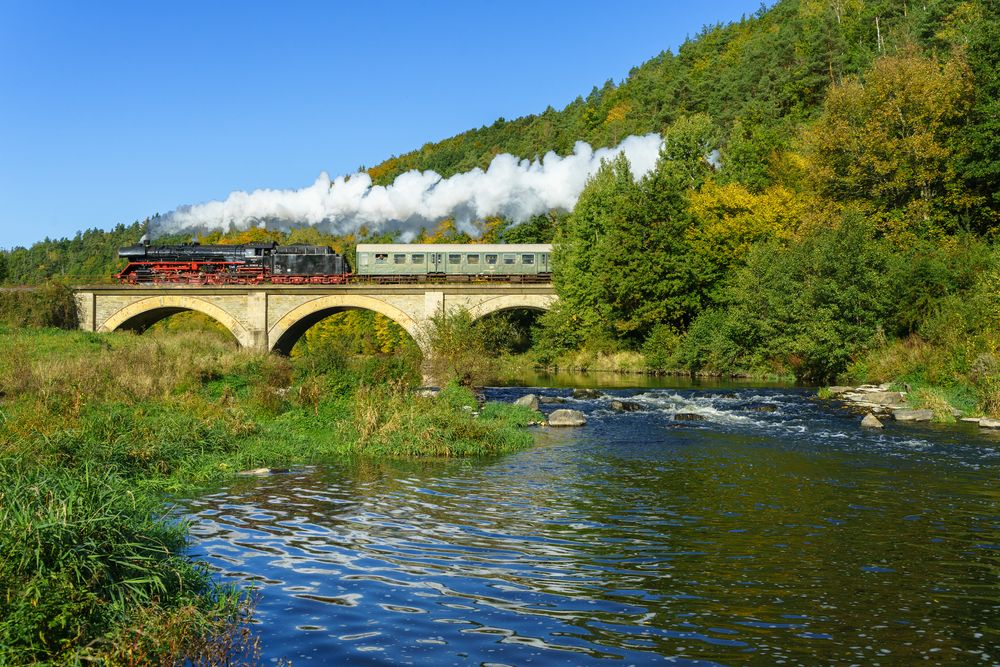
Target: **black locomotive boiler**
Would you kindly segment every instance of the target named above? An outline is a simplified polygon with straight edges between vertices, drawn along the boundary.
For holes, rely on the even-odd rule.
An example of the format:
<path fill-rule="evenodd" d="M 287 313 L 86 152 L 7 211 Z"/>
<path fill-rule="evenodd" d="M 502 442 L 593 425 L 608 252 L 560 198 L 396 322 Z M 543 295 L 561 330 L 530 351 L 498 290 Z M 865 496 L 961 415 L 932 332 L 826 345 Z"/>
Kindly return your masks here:
<path fill-rule="evenodd" d="M 154 246 L 146 243 L 120 248 L 117 255 L 127 260 L 127 265 L 114 277 L 123 283 L 239 284 L 273 283 L 278 284 L 337 284 L 346 282 L 349 270 L 343 256 L 327 246 L 303 245 L 281 246 L 274 242 L 233 245 L 191 243 L 187 244 Z"/>

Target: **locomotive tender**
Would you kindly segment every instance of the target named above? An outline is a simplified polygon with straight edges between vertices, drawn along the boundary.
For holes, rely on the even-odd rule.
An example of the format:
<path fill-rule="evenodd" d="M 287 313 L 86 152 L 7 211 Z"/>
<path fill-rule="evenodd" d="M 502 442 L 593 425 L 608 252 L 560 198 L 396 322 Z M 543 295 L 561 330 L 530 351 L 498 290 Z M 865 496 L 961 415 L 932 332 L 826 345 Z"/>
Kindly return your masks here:
<path fill-rule="evenodd" d="M 202 245 L 198 243 L 156 246 L 144 242 L 137 245 L 119 248 L 118 256 L 127 260 L 127 266 L 114 276 L 120 282 L 128 284 L 199 284 L 212 285 L 269 283 L 276 284 L 340 284 L 350 282 L 400 283 L 423 282 L 499 281 L 512 282 L 548 282 L 551 278 L 551 244 L 359 244 L 356 251 L 355 272 L 351 272 L 344 256 L 327 246 L 301 245 L 281 246 L 274 242 L 233 245 Z"/>

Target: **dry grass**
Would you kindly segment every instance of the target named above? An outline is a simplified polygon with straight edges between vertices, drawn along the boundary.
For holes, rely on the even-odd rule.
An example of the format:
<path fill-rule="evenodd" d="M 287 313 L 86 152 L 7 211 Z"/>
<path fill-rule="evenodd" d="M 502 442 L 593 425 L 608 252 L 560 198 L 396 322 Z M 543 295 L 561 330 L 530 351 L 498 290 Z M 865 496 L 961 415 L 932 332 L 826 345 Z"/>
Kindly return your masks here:
<path fill-rule="evenodd" d="M 577 371 L 625 373 L 645 373 L 648 368 L 643 353 L 632 351 L 604 352 L 594 352 L 584 349 L 560 355 L 551 365 L 554 369 Z"/>

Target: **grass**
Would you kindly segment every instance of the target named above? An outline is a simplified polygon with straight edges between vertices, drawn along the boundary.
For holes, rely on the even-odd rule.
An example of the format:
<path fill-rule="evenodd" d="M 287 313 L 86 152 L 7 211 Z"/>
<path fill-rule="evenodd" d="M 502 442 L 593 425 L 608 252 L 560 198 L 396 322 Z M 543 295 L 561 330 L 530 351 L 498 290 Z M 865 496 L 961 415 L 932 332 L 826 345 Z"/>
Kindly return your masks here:
<path fill-rule="evenodd" d="M 40 468 L 25 462 L 6 460 L 0 467 L 0 588 L 0 664 L 32 664 L 38 662 L 75 663 L 86 660 L 115 663 L 124 646 L 133 646 L 131 657 L 140 662 L 171 661 L 183 655 L 197 662 L 218 654 L 219 638 L 226 638 L 227 649 L 252 648 L 252 640 L 229 641 L 243 635 L 234 631 L 246 607 L 236 591 L 215 586 L 206 572 L 183 555 L 187 537 L 182 526 L 160 520 L 161 503 L 154 496 L 135 491 L 127 481 L 103 467 L 87 465 L 77 469 Z M 154 623 L 170 632 L 136 635 L 136 628 L 151 628 Z"/>
<path fill-rule="evenodd" d="M 914 408 L 926 408 L 934 411 L 936 421 L 949 422 L 955 420 L 955 410 L 962 415 L 981 415 L 1000 417 L 1000 383 L 997 342 L 988 336 L 956 335 L 949 339 L 932 342 L 915 335 L 904 339 L 889 341 L 871 350 L 849 368 L 845 381 L 853 383 L 891 383 L 893 390 L 907 390 L 909 405 Z"/>
<path fill-rule="evenodd" d="M 338 457 L 380 458 L 490 456 L 528 447 L 534 438 L 522 427 L 539 416 L 515 405 L 479 404 L 470 390 L 449 384 L 435 399 L 414 396 L 414 369 L 396 359 L 345 359 L 336 355 L 310 354 L 294 360 L 235 349 L 228 335 L 162 328 L 142 336 L 123 333 L 100 335 L 77 331 L 0 327 L 0 426 L 0 647 L 0 664 L 101 662 L 107 664 L 192 663 L 217 664 L 254 657 L 254 641 L 245 628 L 250 603 L 232 591 L 217 587 L 203 569 L 186 557 L 186 529 L 162 519 L 164 492 L 184 492 L 245 469 L 288 466 Z"/>

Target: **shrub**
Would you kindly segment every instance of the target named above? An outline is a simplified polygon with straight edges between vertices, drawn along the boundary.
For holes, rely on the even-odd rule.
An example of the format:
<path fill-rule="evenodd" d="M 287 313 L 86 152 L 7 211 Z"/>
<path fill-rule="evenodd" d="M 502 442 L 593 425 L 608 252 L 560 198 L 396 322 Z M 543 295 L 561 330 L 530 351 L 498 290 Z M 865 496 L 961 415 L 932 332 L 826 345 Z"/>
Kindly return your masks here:
<path fill-rule="evenodd" d="M 194 627 L 222 632 L 238 615 L 239 601 L 232 592 L 214 586 L 207 572 L 182 555 L 186 544 L 184 527 L 163 522 L 156 515 L 160 500 L 136 492 L 134 486 L 95 465 L 78 471 L 40 470 L 7 459 L 0 461 L 0 569 L 0 661 L 27 664 L 57 657 L 78 659 L 111 649 L 100 640 L 135 626 L 152 607 L 167 615 L 185 608 Z M 143 656 L 151 662 L 176 661 L 185 656 L 198 658 L 189 645 L 161 646 L 158 652 L 170 649 L 172 654 Z"/>
<path fill-rule="evenodd" d="M 15 327 L 53 327 L 67 329 L 75 329 L 78 325 L 76 303 L 72 290 L 68 286 L 58 283 L 47 283 L 41 286 L 32 288 L 13 288 L 0 291 L 0 323 Z"/>

